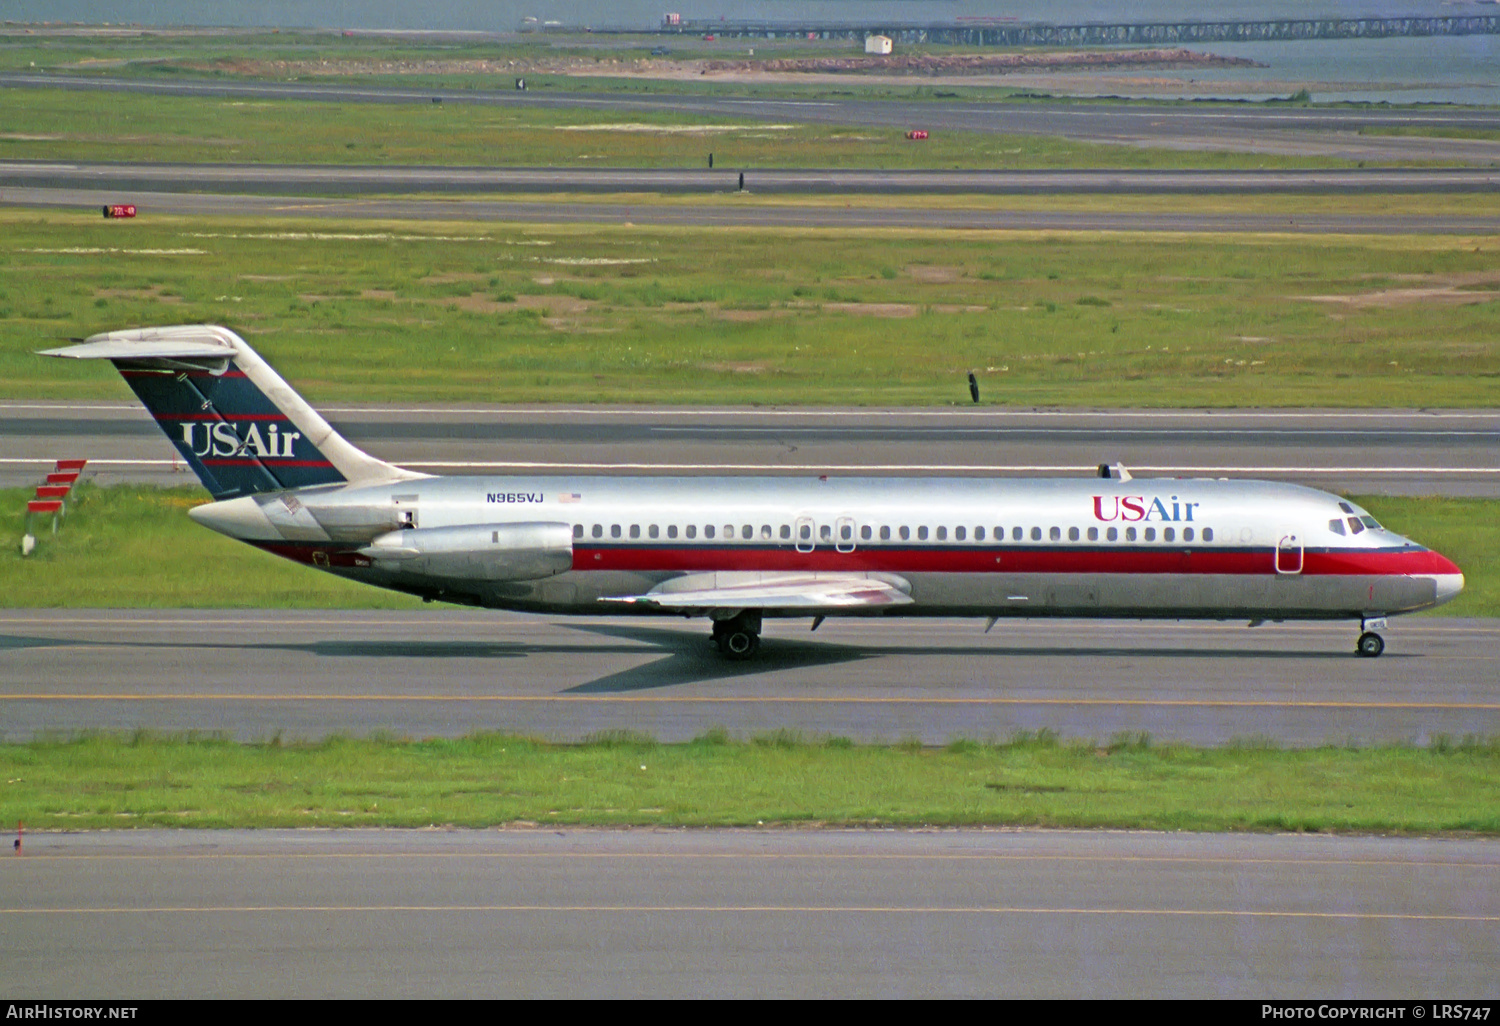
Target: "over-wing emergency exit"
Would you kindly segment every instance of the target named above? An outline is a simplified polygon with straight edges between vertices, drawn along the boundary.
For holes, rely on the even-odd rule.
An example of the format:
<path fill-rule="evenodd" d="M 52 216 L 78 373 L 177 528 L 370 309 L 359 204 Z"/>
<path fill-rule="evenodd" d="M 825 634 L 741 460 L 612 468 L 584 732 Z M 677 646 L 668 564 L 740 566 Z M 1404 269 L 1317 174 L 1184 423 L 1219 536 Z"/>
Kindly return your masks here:
<path fill-rule="evenodd" d="M 1379 656 L 1386 617 L 1441 605 L 1462 591 L 1463 575 L 1450 560 L 1380 526 L 1366 511 L 1333 494 L 1291 484 L 1219 479 L 1132 479 L 1127 472 L 1082 479 L 431 476 L 384 463 L 348 443 L 233 331 L 204 324 L 108 332 L 44 355 L 112 361 L 215 500 L 189 511 L 199 523 L 275 554 L 354 580 L 446 602 L 557 614 L 707 616 L 720 652 L 738 660 L 754 654 L 765 617 L 879 616 L 1068 617 L 1357 621 L 1359 655 Z"/>

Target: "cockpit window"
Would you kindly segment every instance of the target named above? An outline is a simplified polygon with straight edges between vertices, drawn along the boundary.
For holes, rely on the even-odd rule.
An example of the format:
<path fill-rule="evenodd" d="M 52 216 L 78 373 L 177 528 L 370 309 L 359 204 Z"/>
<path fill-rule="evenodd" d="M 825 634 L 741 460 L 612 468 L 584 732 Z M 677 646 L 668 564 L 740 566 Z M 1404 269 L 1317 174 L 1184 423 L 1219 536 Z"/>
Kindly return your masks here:
<path fill-rule="evenodd" d="M 1352 506 L 1346 502 L 1341 501 L 1339 504 L 1340 509 L 1347 514 L 1353 514 L 1354 510 Z"/>
<path fill-rule="evenodd" d="M 1352 534 L 1357 535 L 1363 532 L 1364 526 L 1360 518 L 1352 516 L 1348 518 L 1348 523 Z"/>
<path fill-rule="evenodd" d="M 1383 529 L 1379 523 L 1371 516 L 1366 515 L 1358 518 L 1366 528 L 1378 530 Z"/>
<path fill-rule="evenodd" d="M 1346 533 L 1343 520 L 1338 518 L 1333 518 L 1328 523 L 1329 531 L 1343 537 Z"/>

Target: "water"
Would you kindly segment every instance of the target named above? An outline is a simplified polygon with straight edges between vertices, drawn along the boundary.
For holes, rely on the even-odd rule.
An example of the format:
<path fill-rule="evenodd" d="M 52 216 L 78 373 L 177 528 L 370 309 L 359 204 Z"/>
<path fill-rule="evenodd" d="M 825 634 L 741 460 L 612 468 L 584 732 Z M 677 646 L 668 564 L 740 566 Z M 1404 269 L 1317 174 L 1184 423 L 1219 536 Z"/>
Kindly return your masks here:
<path fill-rule="evenodd" d="M 1259 98 L 1269 95 L 1285 95 L 1306 87 L 1317 101 L 1431 102 L 1500 105 L 1500 36 L 1470 36 L 1466 37 L 1409 37 L 1367 40 L 1315 40 L 1291 43 L 1216 44 L 1203 48 L 1224 56 L 1245 57 L 1268 66 L 1264 68 L 1196 69 L 1176 75 L 1195 79 L 1200 89 L 1190 94 L 1223 98 Z"/>

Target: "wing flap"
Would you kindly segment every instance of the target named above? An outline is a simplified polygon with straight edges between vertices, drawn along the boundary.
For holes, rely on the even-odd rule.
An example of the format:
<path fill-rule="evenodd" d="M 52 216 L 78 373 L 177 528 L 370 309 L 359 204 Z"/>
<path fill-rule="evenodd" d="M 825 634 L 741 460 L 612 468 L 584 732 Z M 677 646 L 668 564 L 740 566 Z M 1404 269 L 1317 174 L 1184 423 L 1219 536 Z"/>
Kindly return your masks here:
<path fill-rule="evenodd" d="M 854 573 L 788 573 L 721 572 L 687 575 L 664 582 L 643 595 L 624 596 L 603 600 L 673 609 L 706 609 L 727 608 L 773 610 L 820 610 L 873 608 L 911 604 L 909 583 L 895 575 Z"/>

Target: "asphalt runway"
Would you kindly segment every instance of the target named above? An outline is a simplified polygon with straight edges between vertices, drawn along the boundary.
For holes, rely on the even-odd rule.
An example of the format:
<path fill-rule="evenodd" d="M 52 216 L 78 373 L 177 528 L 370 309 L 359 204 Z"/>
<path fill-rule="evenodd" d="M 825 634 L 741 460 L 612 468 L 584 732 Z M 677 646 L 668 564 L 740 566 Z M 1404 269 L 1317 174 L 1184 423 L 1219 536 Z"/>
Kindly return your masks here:
<path fill-rule="evenodd" d="M 269 998 L 807 998 L 811 997 L 1226 998 L 1248 1000 L 1494 1001 L 1500 940 L 1500 846 L 1494 840 L 994 831 L 141 831 L 26 836 L 23 854 L 0 859 L 0 989 L 32 999 Z"/>
<path fill-rule="evenodd" d="M 436 608 L 405 612 L 220 610 L 13 610 L 0 612 L 0 732 L 12 742 L 50 731 L 114 730 L 211 731 L 238 739 L 321 738 L 331 733 L 451 736 L 496 730 L 573 741 L 604 730 L 633 730 L 667 741 L 691 739 L 719 726 L 745 737 L 781 729 L 864 741 L 1000 739 L 1039 729 L 1101 742 L 1125 731 L 1202 745 L 1265 737 L 1284 744 L 1429 742 L 1436 736 L 1500 735 L 1500 621 L 1431 618 L 1393 619 L 1385 655 L 1373 661 L 1353 655 L 1356 623 L 1266 625 L 1119 621 L 1002 620 L 986 635 L 983 620 L 828 620 L 813 634 L 807 620 L 767 620 L 761 652 L 746 664 L 725 662 L 711 647 L 706 621 L 665 618 L 563 618 Z M 204 567 L 204 594 L 212 594 L 212 567 Z"/>
<path fill-rule="evenodd" d="M 1347 494 L 1387 494 L 1500 496 L 1500 411 L 1180 410 L 1025 410 L 996 408 L 856 409 L 334 405 L 318 407 L 350 440 L 383 459 L 433 473 L 538 474 L 939 474 L 1025 477 L 1092 474 L 1100 463 L 1122 462 L 1138 476 L 1228 476 L 1288 480 Z M 0 487 L 34 485 L 57 458 L 88 457 L 87 476 L 103 484 L 134 482 L 177 484 L 192 480 L 159 429 L 140 404 L 4 401 L 0 403 Z"/>
<path fill-rule="evenodd" d="M 1194 150 L 1258 152 L 1383 162 L 1424 161 L 1487 164 L 1500 156 L 1500 144 L 1492 140 L 1410 136 L 1360 135 L 1361 129 L 1392 127 L 1490 131 L 1500 127 L 1500 111 L 1476 108 L 1300 108 L 1265 105 L 1154 105 L 1029 101 L 1022 103 L 934 102 L 846 98 L 788 99 L 693 95 L 685 93 L 627 94 L 506 90 L 490 92 L 328 83 L 293 83 L 178 79 L 170 81 L 60 74 L 11 73 L 0 75 L 0 88 L 63 88 L 83 91 L 245 99 L 292 99 L 342 103 L 460 103 L 508 107 L 581 108 L 608 112 L 665 111 L 766 121 L 952 130 L 1064 137 L 1081 141 Z"/>
<path fill-rule="evenodd" d="M 297 195 L 330 194 L 650 193 L 677 194 L 737 192 L 743 175 L 744 189 L 758 195 L 853 194 L 897 195 L 1232 194 L 1486 193 L 1500 189 L 1500 171 L 1493 168 L 1387 168 L 1272 170 L 975 170 L 767 169 L 535 168 L 440 166 L 232 164 L 149 164 L 112 162 L 0 160 L 0 186 L 51 188 L 100 188 L 155 191 L 200 191 Z"/>
<path fill-rule="evenodd" d="M 97 211 L 103 205 L 130 202 L 146 217 L 154 213 L 192 216 L 315 219 L 649 225 L 654 226 L 867 229 L 879 228 L 1008 231 L 1068 231 L 1424 235 L 1490 236 L 1500 232 L 1500 217 L 1488 215 L 1381 215 L 1137 212 L 1086 211 L 1080 212 L 830 206 L 757 206 L 704 203 L 679 204 L 449 200 L 392 197 L 347 199 L 256 195 L 126 191 L 114 189 L 12 187 L 0 189 L 0 206 Z"/>

